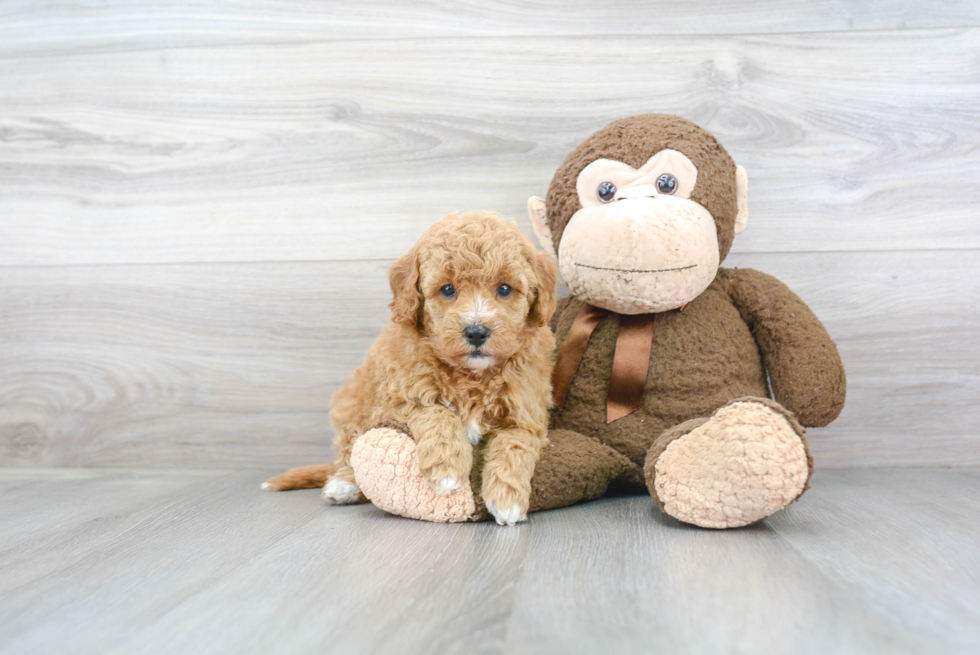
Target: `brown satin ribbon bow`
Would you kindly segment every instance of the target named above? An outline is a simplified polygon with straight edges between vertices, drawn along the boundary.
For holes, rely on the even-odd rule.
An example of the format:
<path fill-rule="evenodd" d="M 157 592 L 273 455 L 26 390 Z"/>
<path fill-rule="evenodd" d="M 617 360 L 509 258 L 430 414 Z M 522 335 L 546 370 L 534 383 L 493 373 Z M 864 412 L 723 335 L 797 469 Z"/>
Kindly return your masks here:
<path fill-rule="evenodd" d="M 606 424 L 630 414 L 638 409 L 642 401 L 650 357 L 656 314 L 628 315 L 615 314 L 602 309 L 586 305 L 576 317 L 559 353 L 552 377 L 553 399 L 557 408 L 562 407 L 573 379 L 579 367 L 592 333 L 605 317 L 611 314 L 617 317 L 620 324 L 606 404 Z"/>

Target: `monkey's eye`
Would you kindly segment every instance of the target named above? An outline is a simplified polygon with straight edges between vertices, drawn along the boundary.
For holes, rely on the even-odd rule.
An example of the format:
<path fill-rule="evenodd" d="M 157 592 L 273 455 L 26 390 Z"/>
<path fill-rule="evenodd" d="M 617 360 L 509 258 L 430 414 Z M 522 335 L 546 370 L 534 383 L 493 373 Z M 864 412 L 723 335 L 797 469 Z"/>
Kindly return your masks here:
<path fill-rule="evenodd" d="M 440 288 L 440 292 L 442 296 L 448 299 L 454 297 L 456 294 L 456 290 L 453 285 L 447 284 Z"/>
<path fill-rule="evenodd" d="M 605 203 L 611 202 L 614 198 L 617 190 L 617 187 L 611 182 L 606 181 L 600 184 L 597 189 L 597 194 L 600 200 Z"/>
<path fill-rule="evenodd" d="M 658 178 L 656 184 L 657 189 L 661 194 L 670 195 L 675 193 L 678 187 L 677 179 L 671 174 L 665 173 Z"/>
<path fill-rule="evenodd" d="M 513 292 L 513 288 L 506 284 L 501 284 L 497 289 L 497 293 L 498 297 L 503 298 L 507 298 L 511 296 Z"/>

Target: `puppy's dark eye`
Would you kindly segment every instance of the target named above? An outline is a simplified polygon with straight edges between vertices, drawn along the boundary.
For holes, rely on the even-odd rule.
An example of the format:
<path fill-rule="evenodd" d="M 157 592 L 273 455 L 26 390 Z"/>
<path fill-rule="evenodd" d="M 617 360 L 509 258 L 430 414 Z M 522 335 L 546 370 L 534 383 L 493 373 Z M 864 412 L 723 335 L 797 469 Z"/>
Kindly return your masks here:
<path fill-rule="evenodd" d="M 668 173 L 665 173 L 658 178 L 656 184 L 657 190 L 661 193 L 666 195 L 675 194 L 678 185 L 676 177 Z"/>
<path fill-rule="evenodd" d="M 497 288 L 497 293 L 498 297 L 502 298 L 506 298 L 512 295 L 513 291 L 513 288 L 506 284 L 502 284 Z"/>
<path fill-rule="evenodd" d="M 600 200 L 605 203 L 611 202 L 614 199 L 617 188 L 615 184 L 607 181 L 600 184 L 597 189 L 597 194 Z"/>
<path fill-rule="evenodd" d="M 443 297 L 448 298 L 453 298 L 456 294 L 456 290 L 454 286 L 450 284 L 448 284 L 441 287 L 440 292 Z"/>

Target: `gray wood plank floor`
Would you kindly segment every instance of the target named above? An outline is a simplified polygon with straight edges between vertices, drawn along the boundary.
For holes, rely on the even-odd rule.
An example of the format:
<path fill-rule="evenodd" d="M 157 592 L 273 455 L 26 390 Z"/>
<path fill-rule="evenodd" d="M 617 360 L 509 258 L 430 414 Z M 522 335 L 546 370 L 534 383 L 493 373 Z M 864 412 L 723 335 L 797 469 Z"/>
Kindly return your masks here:
<path fill-rule="evenodd" d="M 4 469 L 0 479 L 0 653 L 579 653 L 599 652 L 788 653 L 976 653 L 980 637 L 980 470 L 820 470 L 804 499 L 764 523 L 737 531 L 715 532 L 683 526 L 657 512 L 649 496 L 621 497 L 534 515 L 529 523 L 510 529 L 488 524 L 434 525 L 388 516 L 371 506 L 323 507 L 315 490 L 272 495 L 257 490 L 266 471 Z"/>

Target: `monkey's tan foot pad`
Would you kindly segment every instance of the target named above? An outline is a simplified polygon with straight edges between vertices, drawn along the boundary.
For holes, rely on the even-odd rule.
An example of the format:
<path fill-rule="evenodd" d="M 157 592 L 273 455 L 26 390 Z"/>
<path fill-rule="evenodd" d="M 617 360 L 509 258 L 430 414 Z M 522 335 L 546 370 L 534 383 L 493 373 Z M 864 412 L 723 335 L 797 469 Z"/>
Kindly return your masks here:
<path fill-rule="evenodd" d="M 365 496 L 376 506 L 386 512 L 400 516 L 434 522 L 462 522 L 470 520 L 476 513 L 476 505 L 469 480 L 464 481 L 460 487 L 445 495 L 438 495 L 431 483 L 422 476 L 419 468 L 415 442 L 405 434 L 389 428 L 377 428 L 368 431 L 354 442 L 351 454 L 351 462 L 357 483 Z"/>
<path fill-rule="evenodd" d="M 804 492 L 809 475 L 809 462 L 800 427 L 799 433 L 784 415 L 759 402 L 739 401 L 719 409 L 709 420 L 669 444 L 655 462 L 647 462 L 647 479 L 653 483 L 651 491 L 665 512 L 681 521 L 707 528 L 733 528 L 752 524 L 787 506 Z"/>

